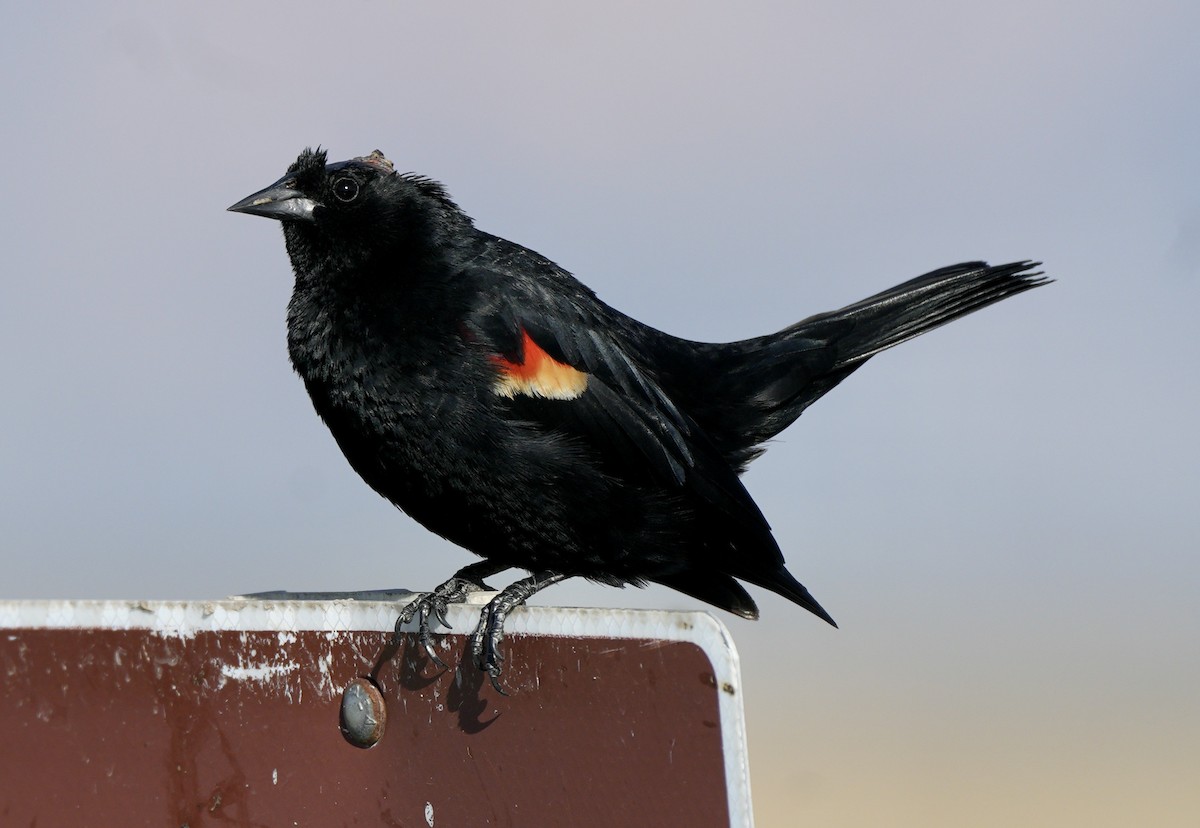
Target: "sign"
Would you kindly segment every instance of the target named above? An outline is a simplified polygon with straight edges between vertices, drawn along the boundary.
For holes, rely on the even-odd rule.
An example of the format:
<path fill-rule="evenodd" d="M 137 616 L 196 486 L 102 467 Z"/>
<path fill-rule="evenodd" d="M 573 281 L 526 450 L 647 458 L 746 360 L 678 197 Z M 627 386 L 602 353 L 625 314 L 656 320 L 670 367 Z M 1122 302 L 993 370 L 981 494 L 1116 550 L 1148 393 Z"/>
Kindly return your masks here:
<path fill-rule="evenodd" d="M 438 668 L 410 632 L 392 646 L 394 620 L 405 601 L 369 595 L 311 600 L 249 598 L 206 602 L 39 601 L 0 603 L 0 822 L 13 825 L 298 826 L 751 826 L 739 664 L 727 630 L 708 613 L 544 608 L 518 608 L 506 622 L 502 697 L 471 664 L 465 633 L 473 630 L 484 594 L 448 612 L 453 631 L 437 635 L 436 653 L 450 668 Z M 383 706 L 375 745 L 365 750 L 348 743 L 340 727 L 344 690 L 376 687 Z"/>

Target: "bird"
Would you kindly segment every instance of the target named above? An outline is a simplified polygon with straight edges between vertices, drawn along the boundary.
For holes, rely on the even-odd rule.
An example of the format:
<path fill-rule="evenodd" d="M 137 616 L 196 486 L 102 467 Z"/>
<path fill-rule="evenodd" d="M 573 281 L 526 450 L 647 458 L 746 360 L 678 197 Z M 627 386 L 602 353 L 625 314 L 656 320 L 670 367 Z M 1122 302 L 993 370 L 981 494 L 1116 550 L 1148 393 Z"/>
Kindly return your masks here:
<path fill-rule="evenodd" d="M 332 164 L 320 147 L 305 149 L 279 180 L 227 208 L 280 221 L 295 281 L 287 312 L 287 352 L 315 407 L 349 463 L 369 486 L 424 527 L 482 558 L 405 607 L 396 630 L 418 618 L 420 641 L 436 665 L 445 666 L 432 648 L 432 620 L 446 623 L 446 607 L 487 586 L 484 579 L 513 568 L 530 573 L 497 593 L 482 610 L 469 644 L 473 660 L 502 694 L 503 628 L 508 613 L 547 586 L 576 577 L 614 586 L 659 584 L 746 619 L 758 618 L 758 607 L 743 583 L 773 591 L 836 627 L 835 621 L 788 569 L 771 527 L 739 478 L 768 441 L 874 355 L 967 314 L 1050 281 L 1028 260 L 993 266 L 977 260 L 940 268 L 835 311 L 816 314 L 774 333 L 724 344 L 693 341 L 666 334 L 610 307 L 571 273 L 529 248 L 480 230 L 439 181 L 401 171 L 379 151 Z"/>

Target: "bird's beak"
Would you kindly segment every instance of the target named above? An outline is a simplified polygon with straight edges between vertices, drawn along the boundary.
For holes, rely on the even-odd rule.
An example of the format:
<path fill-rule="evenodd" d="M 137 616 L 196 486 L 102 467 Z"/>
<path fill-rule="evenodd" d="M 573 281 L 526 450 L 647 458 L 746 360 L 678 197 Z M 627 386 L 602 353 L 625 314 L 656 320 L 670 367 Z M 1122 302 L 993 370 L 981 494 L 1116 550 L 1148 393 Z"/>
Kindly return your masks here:
<path fill-rule="evenodd" d="M 318 204 L 302 193 L 292 188 L 293 181 L 285 177 L 266 188 L 247 197 L 227 208 L 230 211 L 262 216 L 282 221 L 297 221 L 312 222 L 314 209 Z"/>

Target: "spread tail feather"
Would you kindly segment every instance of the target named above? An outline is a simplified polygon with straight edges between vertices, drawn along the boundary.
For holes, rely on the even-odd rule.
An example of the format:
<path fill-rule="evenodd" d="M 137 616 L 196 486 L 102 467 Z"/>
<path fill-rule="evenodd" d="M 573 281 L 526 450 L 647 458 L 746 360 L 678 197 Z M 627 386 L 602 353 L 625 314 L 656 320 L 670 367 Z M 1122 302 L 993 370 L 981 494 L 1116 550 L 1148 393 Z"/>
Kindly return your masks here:
<path fill-rule="evenodd" d="M 1048 281 L 1036 268 L 1041 263 L 1022 261 L 992 267 L 983 262 L 969 262 L 942 268 L 904 283 L 835 312 L 815 316 L 796 324 L 784 332 L 785 338 L 796 335 L 808 340 L 824 326 L 854 323 L 843 336 L 836 338 L 837 357 L 834 369 L 860 364 L 871 356 L 1005 298 L 1027 291 Z"/>
<path fill-rule="evenodd" d="M 723 345 L 688 344 L 688 352 L 703 372 L 689 378 L 681 369 L 677 393 L 728 461 L 740 470 L 761 452 L 761 445 L 795 421 L 804 410 L 876 354 L 986 306 L 1047 283 L 1036 262 L 1025 261 L 995 266 L 980 262 L 963 263 L 936 270 L 838 310 L 809 317 L 775 334 Z M 693 386 L 705 389 L 705 396 L 689 399 Z"/>

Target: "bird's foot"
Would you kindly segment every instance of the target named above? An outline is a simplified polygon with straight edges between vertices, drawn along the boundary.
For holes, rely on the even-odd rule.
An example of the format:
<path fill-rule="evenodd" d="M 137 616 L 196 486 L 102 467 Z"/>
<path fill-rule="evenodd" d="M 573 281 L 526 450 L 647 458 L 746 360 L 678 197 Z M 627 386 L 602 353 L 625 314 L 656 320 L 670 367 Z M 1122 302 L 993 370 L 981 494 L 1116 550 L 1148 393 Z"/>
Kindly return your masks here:
<path fill-rule="evenodd" d="M 486 605 L 481 613 L 479 622 L 471 638 L 471 650 L 475 667 L 487 673 L 494 689 L 502 695 L 508 696 L 498 679 L 502 671 L 501 665 L 505 658 L 500 648 L 503 637 L 503 624 L 508 612 L 515 604 L 508 601 L 500 601 L 504 592 Z"/>
<path fill-rule="evenodd" d="M 503 626 L 510 611 L 519 606 L 540 589 L 563 580 L 569 576 L 546 571 L 516 582 L 498 594 L 486 605 L 481 613 L 479 622 L 471 637 L 471 651 L 475 666 L 488 674 L 491 685 L 500 695 L 508 695 L 499 681 L 505 657 L 500 647 L 504 635 Z"/>
<path fill-rule="evenodd" d="M 435 619 L 447 629 L 451 627 L 446 617 L 446 611 L 449 605 L 463 602 L 471 593 L 491 589 L 481 582 L 463 577 L 459 573 L 429 592 L 421 594 L 404 608 L 397 619 L 395 626 L 396 638 L 400 636 L 402 627 L 412 622 L 414 618 L 418 618 L 418 639 L 430 660 L 441 669 L 448 669 L 447 665 L 437 655 L 433 646 L 433 636 L 430 629 L 430 618 Z"/>

